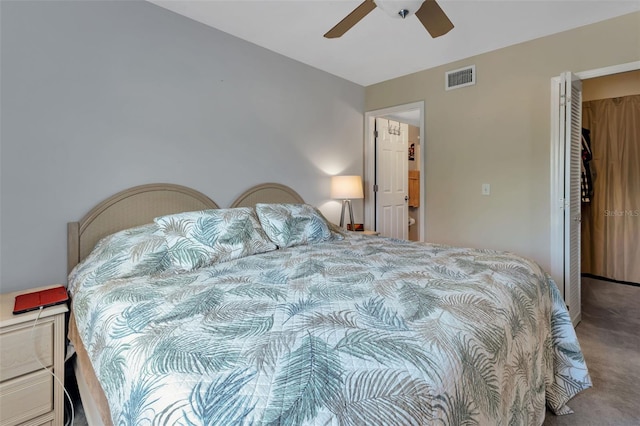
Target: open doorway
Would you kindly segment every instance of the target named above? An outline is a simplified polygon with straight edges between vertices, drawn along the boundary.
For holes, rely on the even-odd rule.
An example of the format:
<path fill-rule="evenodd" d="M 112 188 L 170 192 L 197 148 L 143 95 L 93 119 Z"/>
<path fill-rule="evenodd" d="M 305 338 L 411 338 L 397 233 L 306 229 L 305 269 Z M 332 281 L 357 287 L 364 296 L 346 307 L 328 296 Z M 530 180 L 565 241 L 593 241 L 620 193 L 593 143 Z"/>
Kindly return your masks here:
<path fill-rule="evenodd" d="M 406 191 L 406 206 L 407 214 L 404 219 L 392 219 L 404 221 L 397 226 L 406 227 L 406 238 L 415 241 L 423 241 L 426 230 L 425 221 L 425 172 L 424 101 L 371 111 L 365 114 L 365 228 L 381 231 L 381 224 L 389 218 L 383 217 L 381 203 L 380 184 L 389 177 L 378 152 L 377 136 L 382 136 L 376 129 L 376 121 L 379 128 L 381 122 L 387 123 L 386 132 L 390 123 L 398 123 L 398 127 L 407 133 L 407 148 L 404 157 L 406 161 L 403 175 Z M 408 197 L 410 189 L 413 197 Z"/>

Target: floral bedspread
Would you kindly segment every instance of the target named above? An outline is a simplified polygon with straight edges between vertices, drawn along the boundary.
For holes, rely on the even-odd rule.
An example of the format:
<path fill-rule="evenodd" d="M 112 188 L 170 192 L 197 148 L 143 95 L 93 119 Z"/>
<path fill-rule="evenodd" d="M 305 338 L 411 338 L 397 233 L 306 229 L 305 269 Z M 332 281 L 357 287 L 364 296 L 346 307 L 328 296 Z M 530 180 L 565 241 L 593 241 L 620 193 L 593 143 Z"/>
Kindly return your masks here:
<path fill-rule="evenodd" d="M 125 278 L 118 276 L 118 256 L 96 257 L 79 265 L 70 277 L 69 288 L 79 332 L 109 402 L 113 424 L 256 425 L 430 425 L 541 425 L 546 405 L 559 414 L 571 411 L 565 405 L 570 398 L 592 384 L 565 305 L 553 281 L 536 263 L 508 253 L 457 248 L 350 234 L 344 240 L 297 246 L 228 261 L 186 273 L 159 272 Z"/>

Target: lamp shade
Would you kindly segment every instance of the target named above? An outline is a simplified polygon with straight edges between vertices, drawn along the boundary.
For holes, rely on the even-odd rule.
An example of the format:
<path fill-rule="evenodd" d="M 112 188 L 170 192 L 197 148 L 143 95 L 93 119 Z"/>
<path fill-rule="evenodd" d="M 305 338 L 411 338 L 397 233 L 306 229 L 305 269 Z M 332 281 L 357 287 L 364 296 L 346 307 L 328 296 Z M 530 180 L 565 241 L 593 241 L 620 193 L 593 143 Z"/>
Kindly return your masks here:
<path fill-rule="evenodd" d="M 338 199 L 360 199 L 364 198 L 363 185 L 361 176 L 333 176 L 331 180 L 331 197 Z"/>

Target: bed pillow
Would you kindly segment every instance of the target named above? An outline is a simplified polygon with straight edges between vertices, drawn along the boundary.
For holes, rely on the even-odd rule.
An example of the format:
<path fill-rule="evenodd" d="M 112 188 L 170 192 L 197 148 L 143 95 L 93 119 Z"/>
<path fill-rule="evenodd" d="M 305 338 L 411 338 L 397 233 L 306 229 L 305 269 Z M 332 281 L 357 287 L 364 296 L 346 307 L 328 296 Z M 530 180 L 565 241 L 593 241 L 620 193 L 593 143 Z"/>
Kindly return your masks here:
<path fill-rule="evenodd" d="M 116 232 L 103 238 L 98 242 L 89 255 L 76 266 L 69 276 L 69 283 L 74 282 L 80 278 L 91 285 L 98 285 L 110 280 L 146 275 L 151 275 L 162 272 L 169 266 L 167 245 L 163 234 L 159 232 L 159 227 L 154 223 L 152 223 Z"/>
<path fill-rule="evenodd" d="M 327 221 L 317 208 L 306 204 L 266 204 L 258 203 L 256 206 L 256 211 L 262 227 L 267 235 L 278 247 L 283 248 L 325 241 L 332 239 L 333 235 Z"/>
<path fill-rule="evenodd" d="M 264 233 L 253 208 L 216 209 L 182 213 L 160 217 L 153 220 L 163 233 L 167 243 L 171 269 L 181 271 L 189 271 L 216 263 L 240 258 L 273 250 L 277 248 Z"/>

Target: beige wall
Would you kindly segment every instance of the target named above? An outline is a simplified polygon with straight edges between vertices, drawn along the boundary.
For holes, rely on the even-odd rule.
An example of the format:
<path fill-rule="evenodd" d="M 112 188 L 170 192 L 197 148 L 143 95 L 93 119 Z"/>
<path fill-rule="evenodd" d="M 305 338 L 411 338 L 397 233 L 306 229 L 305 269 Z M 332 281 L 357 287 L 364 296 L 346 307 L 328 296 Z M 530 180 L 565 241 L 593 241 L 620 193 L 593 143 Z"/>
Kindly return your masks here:
<path fill-rule="evenodd" d="M 425 100 L 425 140 L 422 146 L 427 168 L 422 174 L 426 188 L 426 236 L 428 241 L 466 246 L 504 249 L 532 258 L 549 270 L 550 196 L 550 79 L 567 70 L 579 72 L 640 60 L 640 13 L 635 13 L 510 47 L 367 87 L 365 109 L 369 111 L 421 100 Z M 472 64 L 476 65 L 477 85 L 449 91 L 444 91 L 444 72 Z M 491 196 L 481 196 L 481 183 L 491 183 Z"/>
<path fill-rule="evenodd" d="M 634 95 L 640 94 L 640 70 L 626 72 L 594 78 L 583 81 L 583 102 L 594 100 Z"/>

